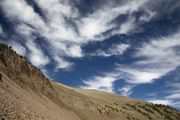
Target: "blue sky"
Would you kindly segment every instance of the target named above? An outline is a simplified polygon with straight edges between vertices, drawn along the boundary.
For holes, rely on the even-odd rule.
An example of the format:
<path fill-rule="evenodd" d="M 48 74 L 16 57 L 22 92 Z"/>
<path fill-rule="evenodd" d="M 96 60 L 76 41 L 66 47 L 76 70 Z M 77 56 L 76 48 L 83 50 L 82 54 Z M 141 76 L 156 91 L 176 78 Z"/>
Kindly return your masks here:
<path fill-rule="evenodd" d="M 148 101 L 174 106 L 180 106 L 180 18 L 180 0 L 1 0 L 0 5 L 0 41 L 12 46 L 14 50 L 18 53 L 27 57 L 32 63 L 43 71 L 50 79 L 58 81 L 67 85 L 88 89 L 95 89 L 119 94 Z"/>

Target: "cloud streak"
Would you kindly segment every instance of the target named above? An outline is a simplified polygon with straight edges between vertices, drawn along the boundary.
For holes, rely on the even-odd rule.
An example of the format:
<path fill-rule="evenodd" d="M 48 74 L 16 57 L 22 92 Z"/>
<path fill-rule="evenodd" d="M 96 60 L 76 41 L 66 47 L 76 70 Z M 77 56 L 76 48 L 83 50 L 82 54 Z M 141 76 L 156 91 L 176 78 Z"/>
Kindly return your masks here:
<path fill-rule="evenodd" d="M 137 48 L 137 52 L 135 53 L 135 57 L 144 59 L 142 60 L 140 60 L 135 63 L 134 63 L 133 67 L 123 67 L 119 70 L 126 74 L 129 75 L 128 80 L 129 78 L 128 82 L 133 83 L 152 83 L 154 80 L 159 78 L 171 71 L 174 70 L 180 65 L 179 49 L 177 49 L 175 48 L 180 46 L 179 38 L 180 36 L 180 32 L 179 31 L 173 35 L 156 39 L 152 39 L 151 42 L 147 43 L 143 43 L 145 44 L 140 48 Z"/>
<path fill-rule="evenodd" d="M 111 48 L 108 49 L 103 51 L 104 50 L 99 49 L 95 51 L 95 53 L 89 55 L 94 56 L 106 57 L 115 56 L 119 56 L 123 54 L 125 53 L 123 52 L 127 52 L 126 51 L 130 46 L 127 44 L 119 44 L 115 45 L 112 45 Z"/>
<path fill-rule="evenodd" d="M 43 67 L 41 66 L 47 65 L 48 62 L 49 64 L 49 59 L 41 50 L 40 48 L 39 50 L 39 48 L 34 42 L 29 40 L 30 41 L 26 41 L 28 42 L 26 43 L 28 48 L 30 51 L 31 52 L 29 58 L 32 63 L 36 66 Z"/>
<path fill-rule="evenodd" d="M 115 1 L 110 4 L 105 4 L 98 8 L 93 10 L 93 12 L 82 17 L 81 14 L 72 2 L 68 1 L 48 0 L 45 2 L 42 0 L 38 0 L 34 1 L 41 10 L 45 16 L 43 17 L 36 11 L 24 0 L 2 0 L 1 6 L 5 14 L 6 12 L 6 17 L 17 23 L 15 29 L 17 34 L 22 36 L 26 39 L 34 41 L 40 37 L 44 38 L 40 41 L 42 41 L 49 44 L 48 45 L 51 50 L 50 55 L 53 61 L 57 63 L 61 62 L 67 64 L 57 68 L 65 68 L 65 66 L 69 67 L 71 63 L 64 58 L 65 57 L 79 58 L 84 56 L 83 52 L 82 47 L 90 42 L 95 41 L 101 41 L 115 34 L 127 34 L 136 28 L 135 18 L 132 15 L 132 13 L 138 11 L 147 1 L 142 0 L 128 1 L 123 4 L 115 5 Z M 113 21 L 119 16 L 126 14 L 132 16 L 120 25 L 114 22 Z M 106 32 L 110 30 L 112 30 L 110 34 L 104 35 L 105 31 Z M 117 51 L 108 51 L 116 54 L 122 54 Z M 43 53 L 44 50 L 39 48 L 38 51 Z M 112 53 L 105 53 L 106 55 L 111 56 Z M 32 62 L 34 63 L 36 61 L 31 58 Z M 26 56 L 32 56 L 31 54 Z M 46 62 L 48 64 L 47 60 L 44 64 L 44 66 Z M 34 64 L 38 65 L 38 62 Z M 30 54 L 34 53 L 32 51 Z"/>
<path fill-rule="evenodd" d="M 130 85 L 127 85 L 122 88 L 118 91 L 125 95 L 130 95 L 132 92 L 133 87 L 131 87 L 135 85 L 153 83 L 155 80 L 160 78 L 165 75 L 169 72 L 175 70 L 180 64 L 180 57 L 176 54 L 179 54 L 179 49 L 175 49 L 175 48 L 180 46 L 179 37 L 180 39 L 180 33 L 178 30 L 175 34 L 168 36 L 156 39 L 152 39 L 150 42 L 146 43 L 143 44 L 142 47 L 137 48 L 137 50 L 134 55 L 135 58 L 143 58 L 133 63 L 132 62 L 131 66 L 127 65 L 123 65 L 117 64 L 116 68 L 111 72 L 104 75 L 106 77 L 96 77 L 86 81 L 84 83 L 90 87 L 88 88 L 93 88 L 94 85 L 98 90 L 100 86 L 95 85 L 98 83 L 103 83 L 103 78 L 110 78 L 113 73 L 113 79 L 106 79 L 106 81 L 109 81 L 107 86 L 109 86 L 112 91 L 114 87 L 112 83 L 120 79 L 125 81 L 125 82 Z"/>
<path fill-rule="evenodd" d="M 156 104 L 171 105 L 172 103 L 172 101 L 166 100 L 150 100 L 149 102 Z"/>
<path fill-rule="evenodd" d="M 84 80 L 84 84 L 86 85 L 82 86 L 81 87 L 81 88 L 86 89 L 93 89 L 109 92 L 113 92 L 113 81 L 114 83 L 117 78 L 117 74 L 107 73 L 102 74 L 104 75 L 98 75 L 94 77 L 87 80 Z"/>
<path fill-rule="evenodd" d="M 3 34 L 3 30 L 1 24 L 0 27 L 0 34 Z"/>

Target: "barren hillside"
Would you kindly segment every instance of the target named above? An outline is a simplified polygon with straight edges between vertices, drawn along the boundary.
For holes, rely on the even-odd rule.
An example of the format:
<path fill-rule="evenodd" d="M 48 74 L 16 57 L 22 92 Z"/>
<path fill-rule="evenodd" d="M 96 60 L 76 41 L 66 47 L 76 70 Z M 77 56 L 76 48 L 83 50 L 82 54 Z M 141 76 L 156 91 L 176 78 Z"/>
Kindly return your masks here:
<path fill-rule="evenodd" d="M 168 106 L 160 105 L 156 105 L 142 101 L 138 100 L 131 99 L 127 97 L 121 96 L 114 94 L 107 93 L 94 90 L 84 90 L 63 85 L 59 83 L 49 80 L 43 75 L 41 71 L 28 62 L 24 57 L 17 54 L 9 47 L 3 44 L 0 44 L 0 120 L 64 120 L 180 120 L 180 112 L 175 109 Z"/>

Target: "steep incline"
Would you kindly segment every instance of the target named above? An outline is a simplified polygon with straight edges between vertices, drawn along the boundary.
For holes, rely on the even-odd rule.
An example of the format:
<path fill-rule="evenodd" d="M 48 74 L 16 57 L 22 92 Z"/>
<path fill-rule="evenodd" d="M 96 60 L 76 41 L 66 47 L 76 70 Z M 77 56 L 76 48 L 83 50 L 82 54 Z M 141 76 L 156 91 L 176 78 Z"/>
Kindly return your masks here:
<path fill-rule="evenodd" d="M 0 70 L 4 73 L 10 78 L 17 84 L 21 87 L 24 88 L 28 88 L 32 90 L 37 93 L 41 93 L 49 97 L 54 98 L 56 97 L 54 93 L 54 90 L 49 80 L 44 76 L 40 70 L 35 67 L 30 63 L 22 56 L 18 55 L 9 47 L 3 44 L 0 44 Z"/>
<path fill-rule="evenodd" d="M 9 47 L 3 44 L 0 44 L 0 72 L 1 76 L 0 89 L 0 120 L 15 120 L 13 119 L 22 120 L 28 119 L 33 120 L 56 120 L 60 119 L 67 120 L 79 120 L 78 116 L 65 105 L 59 98 L 50 81 L 44 76 L 40 70 L 35 67 L 30 63 L 23 57 L 19 55 L 18 55 Z"/>
<path fill-rule="evenodd" d="M 30 63 L 22 56 L 18 55 L 9 47 L 3 44 L 0 44 L 0 120 L 28 120 L 26 119 L 33 120 L 180 120 L 180 112 L 170 107 L 161 105 L 156 105 L 142 101 L 138 100 L 131 99 L 127 97 L 117 95 L 98 91 L 94 90 L 85 90 L 69 87 L 53 81 L 49 81 L 42 73 L 40 70 L 35 67 Z"/>

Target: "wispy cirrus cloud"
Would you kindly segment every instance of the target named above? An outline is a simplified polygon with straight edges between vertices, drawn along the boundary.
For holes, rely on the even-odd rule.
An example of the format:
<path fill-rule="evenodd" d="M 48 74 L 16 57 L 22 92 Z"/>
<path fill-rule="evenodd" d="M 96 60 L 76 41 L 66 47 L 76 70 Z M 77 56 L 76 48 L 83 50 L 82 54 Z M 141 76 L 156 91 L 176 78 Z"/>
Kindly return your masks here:
<path fill-rule="evenodd" d="M 172 101 L 160 99 L 156 99 L 158 100 L 149 100 L 149 102 L 156 104 L 171 105 L 172 103 Z"/>
<path fill-rule="evenodd" d="M 70 29 L 66 26 L 63 27 L 64 23 L 63 24 L 60 20 L 65 18 L 61 15 L 67 15 L 69 14 L 65 12 L 71 9 L 67 7 L 59 2 L 55 0 L 53 1 L 49 1 L 49 3 L 41 5 L 41 8 L 43 5 L 43 8 L 44 12 L 48 12 L 46 9 L 47 5 L 49 5 L 48 11 L 52 13 L 47 13 L 47 17 L 49 17 L 48 23 L 45 22 L 38 13 L 35 12 L 34 9 L 23 0 L 19 0 L 11 1 L 13 0 L 10 0 L 6 1 L 2 1 L 1 5 L 7 17 L 16 21 L 18 21 L 16 27 L 16 32 L 22 37 L 23 37 L 26 42 L 26 46 L 30 52 L 29 53 L 30 61 L 34 64 L 38 66 L 43 66 L 49 63 L 48 56 L 44 54 L 42 49 L 41 48 L 35 49 L 31 49 L 31 47 L 36 46 L 37 46 L 35 42 L 38 35 L 46 38 L 46 40 L 41 40 L 47 42 L 53 47 L 51 47 L 55 52 L 51 54 L 52 57 L 57 63 L 61 63 L 62 64 L 66 63 L 66 65 L 61 65 L 58 64 L 58 66 L 64 66 L 58 68 L 65 68 L 65 66 L 67 66 L 68 67 L 70 63 L 66 62 L 61 62 L 64 61 L 62 57 L 61 61 L 56 61 L 56 60 L 61 60 L 59 59 L 57 59 L 57 55 L 59 57 L 67 56 L 76 57 L 81 57 L 82 55 L 82 51 L 79 45 L 77 44 L 66 44 L 61 42 L 67 39 L 63 37 L 74 35 L 75 32 L 71 33 L 68 32 L 71 31 L 67 29 Z M 62 10 L 58 11 L 57 12 L 57 8 L 59 7 L 63 8 L 64 12 Z M 43 60 L 44 58 L 45 62 L 41 62 L 40 64 L 40 60 Z M 41 1 L 37 1 L 39 4 L 43 2 Z M 59 50 L 62 50 L 61 54 L 59 54 Z M 34 43 L 33 44 L 33 46 L 31 46 L 32 44 L 28 44 L 30 43 Z M 22 15 L 21 11 L 24 11 Z M 61 45 L 59 46 L 57 48 L 57 45 Z M 53 8 L 52 11 L 50 8 Z M 54 5 L 58 5 L 58 6 L 54 6 Z M 38 53 L 38 55 L 36 54 L 34 53 Z M 75 39 L 76 37 L 72 38 Z M 58 13 L 59 16 L 57 16 Z M 56 16 L 56 18 L 52 18 L 55 17 Z M 69 39 L 71 38 L 66 38 Z"/>
<path fill-rule="evenodd" d="M 127 85 L 121 88 L 119 88 L 118 93 L 119 91 L 122 95 L 127 96 L 131 95 L 133 92 L 133 88 L 136 86 L 132 85 Z"/>
<path fill-rule="evenodd" d="M 179 39 L 180 34 L 178 30 L 177 33 L 176 33 L 172 35 L 156 39 L 152 39 L 151 41 L 147 43 L 145 42 L 142 46 L 142 47 L 137 48 L 137 50 L 134 54 L 135 59 L 136 58 L 141 58 L 140 60 L 133 62 L 130 67 L 130 65 L 122 65 L 118 64 L 112 72 L 108 73 L 105 75 L 106 77 L 112 74 L 114 75 L 113 79 L 110 79 L 108 83 L 109 83 L 109 87 L 110 85 L 112 90 L 113 88 L 112 83 L 120 79 L 125 81 L 125 82 L 130 85 L 127 85 L 120 89 L 118 90 L 123 94 L 130 95 L 132 92 L 133 87 L 129 87 L 135 85 L 153 83 L 155 80 L 160 78 L 165 75 L 169 72 L 175 70 L 180 64 L 180 56 L 178 56 L 179 52 L 180 49 L 178 48 L 180 45 Z M 88 81 L 90 80 L 85 81 L 85 84 L 91 86 L 90 88 L 97 84 L 96 83 L 96 82 L 100 83 L 102 82 L 103 84 L 103 79 L 91 79 L 89 83 Z"/>
<path fill-rule="evenodd" d="M 105 74 L 95 76 L 87 80 L 85 80 L 83 81 L 85 85 L 84 86 L 80 86 L 81 88 L 86 89 L 93 89 L 109 92 L 113 92 L 113 81 L 114 83 L 116 79 L 117 81 L 117 76 L 118 78 L 117 74 L 109 73 L 103 73 Z"/>
<path fill-rule="evenodd" d="M 39 52 L 50 51 L 54 51 L 50 53 L 51 59 L 61 67 L 57 68 L 63 69 L 70 66 L 72 62 L 68 61 L 64 57 L 80 58 L 84 56 L 82 48 L 83 45 L 93 41 L 101 41 L 115 34 L 126 34 L 135 29 L 136 27 L 135 16 L 131 15 L 140 9 L 147 1 L 142 0 L 128 1 L 121 4 L 116 5 L 114 1 L 109 2 L 112 4 L 104 4 L 98 8 L 94 9 L 92 13 L 89 13 L 85 16 L 81 16 L 81 12 L 76 8 L 73 2 L 68 1 L 48 0 L 45 2 L 42 0 L 33 1 L 40 9 L 44 16 L 42 18 L 41 14 L 34 10 L 33 6 L 32 6 L 24 0 L 2 0 L 1 5 L 2 9 L 5 14 L 11 21 L 16 23 L 15 28 L 16 33 L 20 36 L 24 38 L 29 40 L 36 41 L 37 38 L 41 37 L 41 41 L 48 44 L 48 50 L 43 49 L 39 48 Z M 120 24 L 113 22 L 117 17 L 126 14 L 133 20 L 128 19 Z M 27 56 L 33 56 L 33 52 L 29 52 Z M 103 34 L 108 31 L 112 32 L 105 35 Z M 67 65 L 59 65 L 65 63 Z M 46 59 L 49 56 L 45 55 Z M 33 58 L 29 59 L 33 61 Z M 24 48 L 28 48 L 27 46 Z"/>
<path fill-rule="evenodd" d="M 57 56 L 54 56 L 54 58 L 56 62 L 55 61 L 56 65 L 55 70 L 57 71 L 59 69 L 66 69 L 67 70 L 71 68 L 73 64 L 74 63 L 68 62 L 61 57 Z"/>
<path fill-rule="evenodd" d="M 28 42 L 27 40 L 27 44 L 26 42 L 28 49 L 29 49 L 31 53 L 30 52 L 30 56 L 28 56 L 30 60 L 35 66 L 39 66 L 40 67 L 46 65 L 49 61 L 49 59 L 41 50 L 34 42 L 29 40 Z"/>
<path fill-rule="evenodd" d="M 169 73 L 162 78 L 162 79 L 160 80 L 165 82 L 161 85 L 159 90 L 155 90 L 150 93 L 150 96 L 147 96 L 146 100 L 151 102 L 155 101 L 155 103 L 158 99 L 159 102 L 155 104 L 166 104 L 174 107 L 179 109 L 180 102 L 179 104 L 180 96 L 180 87 L 179 74 L 175 74 L 176 72 L 179 73 L 179 67 L 174 71 Z"/>
<path fill-rule="evenodd" d="M 156 39 L 152 39 L 149 43 L 144 43 L 141 48 L 137 48 L 137 52 L 136 52 L 134 57 L 138 57 L 137 58 L 141 57 L 143 59 L 136 62 L 135 62 L 133 66 L 130 66 L 120 67 L 120 71 L 121 71 L 129 76 L 128 78 L 129 78 L 128 82 L 133 83 L 150 83 L 154 80 L 177 68 L 180 64 L 179 50 L 180 43 L 179 36 L 180 38 L 180 33 L 178 30 L 178 32 L 174 34 L 169 36 Z"/>
<path fill-rule="evenodd" d="M 91 56 L 95 56 L 108 57 L 116 55 L 117 56 L 124 54 L 124 53 L 130 46 L 127 44 L 115 44 L 117 45 L 112 45 L 109 49 L 105 50 L 101 50 L 101 49 L 96 50 L 95 53 L 90 54 Z"/>
<path fill-rule="evenodd" d="M 135 16 L 133 16 L 133 12 L 135 12 L 139 10 L 144 5 L 149 1 L 147 0 L 135 0 L 133 1 L 128 1 L 123 3 L 125 4 L 116 5 L 115 6 L 116 2 L 111 2 L 107 5 L 102 6 L 102 7 L 86 17 L 81 19 L 80 21 L 77 21 L 77 23 L 79 30 L 80 35 L 86 38 L 86 39 L 95 40 L 101 40 L 117 34 L 127 34 L 132 31 L 136 29 L 137 25 L 136 21 L 135 23 Z M 112 22 L 119 16 L 121 15 L 126 15 L 130 17 L 125 21 L 120 24 L 118 23 Z M 107 34 L 103 35 L 106 31 L 110 31 L 108 30 L 112 31 Z M 153 17 L 149 17 L 149 15 L 148 14 L 149 20 Z M 142 15 L 145 17 L 148 17 L 146 16 Z"/>
<path fill-rule="evenodd" d="M 179 46 L 180 48 L 179 35 L 180 37 L 180 33 L 178 30 L 175 34 L 168 36 L 156 39 L 152 39 L 150 42 L 146 43 L 143 44 L 142 47 L 138 48 L 135 54 L 135 57 L 139 58 L 140 56 L 143 59 L 136 62 L 134 62 L 132 66 L 121 66 L 118 68 L 121 73 L 122 71 L 123 77 L 127 83 L 132 84 L 138 85 L 139 84 L 143 84 L 152 83 L 156 81 L 156 79 L 158 79 L 162 77 L 168 73 L 174 70 L 179 66 L 180 66 L 180 56 L 178 55 L 180 51 Z M 170 105 L 170 100 L 173 104 L 173 100 L 171 99 L 165 99 Z"/>
<path fill-rule="evenodd" d="M 180 102 L 179 104 L 180 97 L 180 93 L 172 93 L 174 94 L 170 94 L 159 98 L 158 96 L 155 96 L 155 98 L 151 98 L 147 99 L 146 100 L 155 104 L 159 104 L 168 105 L 175 107 L 179 109 Z"/>
<path fill-rule="evenodd" d="M 180 99 L 180 93 L 176 93 L 166 96 L 167 99 Z"/>
<path fill-rule="evenodd" d="M 166 95 L 162 97 L 158 97 L 158 95 L 157 95 L 152 98 L 147 98 L 146 100 L 155 104 L 158 104 L 169 105 L 179 109 L 180 107 L 179 108 L 180 102 L 179 103 L 180 97 L 180 92 L 178 93 L 169 93 L 166 91 L 163 92 L 169 95 Z M 171 92 L 171 90 L 168 91 Z"/>
<path fill-rule="evenodd" d="M 0 27 L 0 34 L 3 34 L 3 30 L 1 24 Z"/>
<path fill-rule="evenodd" d="M 25 55 L 27 51 L 26 50 L 20 43 L 12 42 L 10 43 L 9 43 L 15 51 L 19 54 L 24 56 Z"/>

